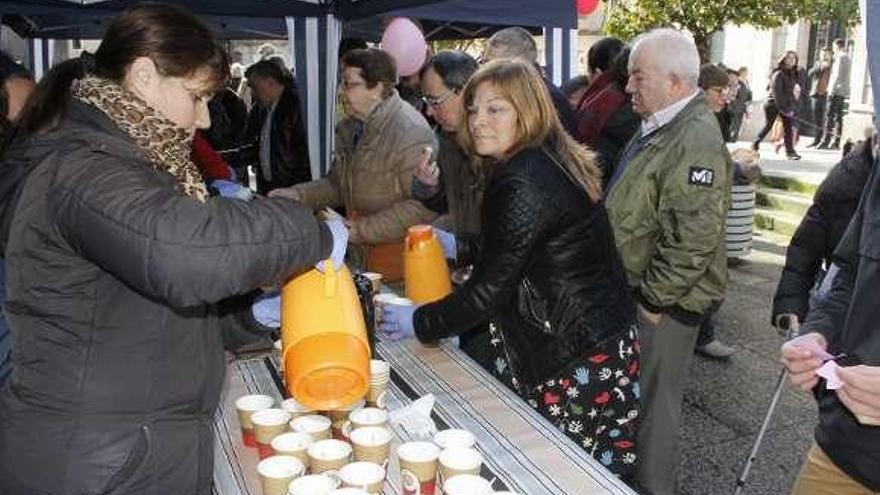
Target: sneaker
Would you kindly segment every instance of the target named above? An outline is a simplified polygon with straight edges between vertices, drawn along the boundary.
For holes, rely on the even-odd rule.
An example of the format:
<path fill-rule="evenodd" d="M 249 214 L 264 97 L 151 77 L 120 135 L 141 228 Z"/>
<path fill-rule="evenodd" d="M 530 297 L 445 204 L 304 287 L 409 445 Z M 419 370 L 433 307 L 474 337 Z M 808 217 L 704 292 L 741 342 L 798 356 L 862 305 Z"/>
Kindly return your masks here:
<path fill-rule="evenodd" d="M 795 153 L 789 153 L 791 154 L 787 154 L 787 159 L 790 160 L 800 160 L 801 158 L 801 156 L 799 154 Z"/>
<path fill-rule="evenodd" d="M 829 144 L 827 143 L 823 143 L 816 147 L 818 148 L 815 149 L 821 150 L 825 150 L 829 149 Z"/>
<path fill-rule="evenodd" d="M 718 360 L 725 360 L 735 353 L 736 349 L 723 343 L 715 338 L 709 343 L 696 348 L 697 353 L 705 357 Z"/>
<path fill-rule="evenodd" d="M 821 143 L 820 141 L 813 141 L 813 142 L 807 145 L 806 148 L 814 148 L 818 147 Z"/>

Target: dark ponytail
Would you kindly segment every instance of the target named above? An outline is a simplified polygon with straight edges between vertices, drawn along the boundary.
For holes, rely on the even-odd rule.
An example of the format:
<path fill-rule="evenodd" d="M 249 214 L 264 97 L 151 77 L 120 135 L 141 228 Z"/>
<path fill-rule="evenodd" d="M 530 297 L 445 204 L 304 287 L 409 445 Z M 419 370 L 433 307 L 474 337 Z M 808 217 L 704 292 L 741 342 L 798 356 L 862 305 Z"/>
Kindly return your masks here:
<path fill-rule="evenodd" d="M 215 42 L 212 32 L 194 16 L 183 8 L 165 4 L 150 4 L 129 9 L 123 12 L 110 24 L 100 46 L 94 55 L 87 54 L 57 65 L 42 78 L 30 98 L 21 118 L 21 132 L 25 135 L 49 131 L 57 126 L 70 101 L 70 89 L 74 80 L 84 77 L 88 73 L 122 84 L 130 64 L 140 57 L 150 57 L 163 77 L 188 77 L 203 69 L 209 71 L 216 88 L 222 87 L 229 74 L 228 61 L 221 47 Z"/>

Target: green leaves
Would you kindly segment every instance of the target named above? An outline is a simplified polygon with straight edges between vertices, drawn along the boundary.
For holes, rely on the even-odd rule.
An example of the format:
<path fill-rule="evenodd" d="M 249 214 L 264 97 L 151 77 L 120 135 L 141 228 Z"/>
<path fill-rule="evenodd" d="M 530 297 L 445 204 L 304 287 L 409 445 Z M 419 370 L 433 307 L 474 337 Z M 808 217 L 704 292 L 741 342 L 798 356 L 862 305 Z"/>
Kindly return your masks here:
<path fill-rule="evenodd" d="M 795 22 L 800 19 L 808 19 L 812 22 L 838 20 L 851 27 L 858 22 L 858 0 L 612 0 L 606 0 L 607 17 L 604 28 L 608 34 L 627 40 L 652 28 L 668 26 L 686 30 L 692 33 L 699 44 L 706 44 L 700 47 L 701 53 L 708 49 L 708 41 L 712 34 L 721 29 L 727 24 L 744 25 L 753 25 L 759 28 L 774 28 Z"/>

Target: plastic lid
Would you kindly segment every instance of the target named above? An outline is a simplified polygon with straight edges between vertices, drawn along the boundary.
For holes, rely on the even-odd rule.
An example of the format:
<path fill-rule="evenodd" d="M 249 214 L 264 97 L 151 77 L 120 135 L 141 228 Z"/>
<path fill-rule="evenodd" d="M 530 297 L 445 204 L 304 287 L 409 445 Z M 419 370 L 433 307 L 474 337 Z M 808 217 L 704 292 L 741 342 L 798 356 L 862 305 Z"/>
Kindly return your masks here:
<path fill-rule="evenodd" d="M 369 376 L 370 356 L 369 349 L 361 340 L 349 334 L 332 332 L 315 335 L 298 342 L 289 349 L 285 356 L 285 374 L 288 391 L 300 403 L 314 410 L 328 410 L 345 408 L 363 398 L 369 387 Z"/>
<path fill-rule="evenodd" d="M 433 228 L 429 225 L 416 225 L 408 228 L 408 236 L 411 242 L 430 240 L 433 234 Z"/>

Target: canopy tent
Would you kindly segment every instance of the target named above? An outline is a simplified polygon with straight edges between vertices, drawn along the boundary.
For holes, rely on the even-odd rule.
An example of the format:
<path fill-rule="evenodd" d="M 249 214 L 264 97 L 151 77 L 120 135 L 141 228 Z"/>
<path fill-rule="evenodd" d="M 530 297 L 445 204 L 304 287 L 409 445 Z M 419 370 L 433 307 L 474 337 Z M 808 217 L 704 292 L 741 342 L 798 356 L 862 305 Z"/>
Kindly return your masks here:
<path fill-rule="evenodd" d="M 538 9 L 533 0 L 191 0 L 174 1 L 197 14 L 223 39 L 289 38 L 292 42 L 294 69 L 305 112 L 314 177 L 324 175 L 331 160 L 338 64 L 338 45 L 344 33 L 375 41 L 381 35 L 381 16 L 406 16 L 420 19 L 429 39 L 484 37 L 503 26 L 518 25 L 533 29 L 544 29 L 546 37 L 545 47 L 548 73 L 557 85 L 575 72 L 577 11 L 575 0 L 542 0 Z M 121 10 L 139 4 L 141 0 L 0 0 L 0 11 L 4 22 L 32 41 L 29 45 L 35 64 L 35 75 L 40 76 L 44 67 L 51 66 L 51 39 L 79 39 L 100 38 L 114 15 Z"/>

